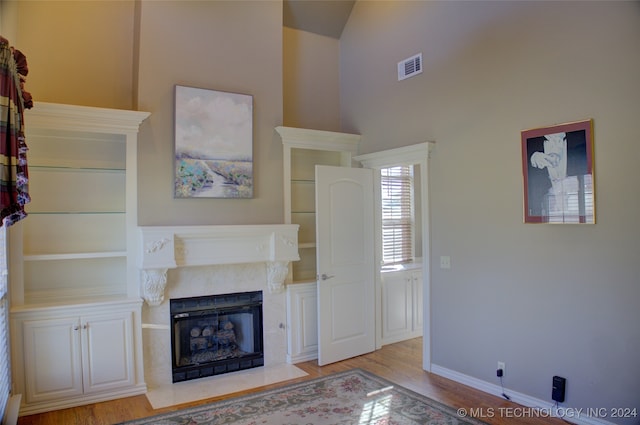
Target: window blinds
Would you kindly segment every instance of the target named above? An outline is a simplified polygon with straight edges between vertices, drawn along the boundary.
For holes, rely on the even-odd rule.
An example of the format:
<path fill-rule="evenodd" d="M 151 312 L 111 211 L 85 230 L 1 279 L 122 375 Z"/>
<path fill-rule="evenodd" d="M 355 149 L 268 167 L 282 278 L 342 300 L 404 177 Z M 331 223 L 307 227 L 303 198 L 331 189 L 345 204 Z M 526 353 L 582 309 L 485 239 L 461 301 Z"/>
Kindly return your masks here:
<path fill-rule="evenodd" d="M 413 196 L 413 166 L 405 166 L 397 166 L 381 169 L 382 215 L 382 248 L 383 264 L 392 264 L 413 261 L 413 241 L 414 219 Z"/>
<path fill-rule="evenodd" d="M 10 394 L 10 386 L 11 380 L 9 354 L 9 340 L 8 317 L 9 304 L 7 286 L 7 278 L 6 233 L 6 226 L 0 226 L 0 418 L 4 417 L 5 412 Z"/>

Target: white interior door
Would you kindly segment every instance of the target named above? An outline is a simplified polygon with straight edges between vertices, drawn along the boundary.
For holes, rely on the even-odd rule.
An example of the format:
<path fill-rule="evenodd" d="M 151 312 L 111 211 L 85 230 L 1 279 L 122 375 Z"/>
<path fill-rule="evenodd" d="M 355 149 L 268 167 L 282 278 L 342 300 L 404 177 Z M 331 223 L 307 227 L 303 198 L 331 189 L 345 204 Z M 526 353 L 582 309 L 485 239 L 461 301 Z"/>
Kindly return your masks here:
<path fill-rule="evenodd" d="M 325 166 L 316 166 L 316 226 L 318 293 L 318 361 L 320 366 L 373 351 L 375 347 L 375 285 L 374 274 L 373 173 L 371 169 Z"/>

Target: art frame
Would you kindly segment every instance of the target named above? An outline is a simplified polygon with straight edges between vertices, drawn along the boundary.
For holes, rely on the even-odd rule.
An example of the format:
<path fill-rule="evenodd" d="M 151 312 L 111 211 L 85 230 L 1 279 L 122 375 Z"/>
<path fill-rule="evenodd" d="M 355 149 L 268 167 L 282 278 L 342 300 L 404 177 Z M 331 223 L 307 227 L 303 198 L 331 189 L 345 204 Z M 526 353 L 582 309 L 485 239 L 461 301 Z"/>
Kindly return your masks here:
<path fill-rule="evenodd" d="M 250 95 L 176 85 L 175 89 L 174 154 L 175 163 L 174 186 L 174 198 L 253 198 L 253 97 Z"/>
<path fill-rule="evenodd" d="M 595 196 L 593 138 L 593 119 L 584 120 L 521 131 L 522 166 L 524 190 L 524 223 L 570 223 L 595 224 Z"/>

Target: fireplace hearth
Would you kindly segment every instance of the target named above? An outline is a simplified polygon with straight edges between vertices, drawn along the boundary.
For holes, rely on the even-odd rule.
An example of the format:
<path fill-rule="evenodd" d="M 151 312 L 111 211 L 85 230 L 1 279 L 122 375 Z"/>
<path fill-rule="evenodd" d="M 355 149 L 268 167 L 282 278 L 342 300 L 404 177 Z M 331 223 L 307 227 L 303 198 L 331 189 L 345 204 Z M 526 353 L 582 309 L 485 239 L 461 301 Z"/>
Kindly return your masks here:
<path fill-rule="evenodd" d="M 173 383 L 263 366 L 264 362 L 263 342 L 262 291 L 247 292 L 174 299 L 170 300 L 172 355 L 172 379 Z"/>

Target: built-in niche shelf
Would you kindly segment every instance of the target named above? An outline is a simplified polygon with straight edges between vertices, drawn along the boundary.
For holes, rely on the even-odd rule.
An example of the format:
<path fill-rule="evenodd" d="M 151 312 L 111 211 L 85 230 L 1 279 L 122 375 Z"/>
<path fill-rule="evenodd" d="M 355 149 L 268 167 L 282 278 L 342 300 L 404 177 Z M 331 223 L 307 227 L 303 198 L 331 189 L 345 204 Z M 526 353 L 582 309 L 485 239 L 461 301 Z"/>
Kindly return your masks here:
<path fill-rule="evenodd" d="M 352 156 L 356 154 L 360 136 L 355 134 L 351 134 L 319 130 L 279 126 L 275 128 L 281 137 L 283 143 L 285 222 L 299 225 L 298 244 L 300 260 L 293 263 L 288 278 L 288 283 L 301 283 L 316 282 L 316 216 L 315 193 L 315 165 L 344 166 L 350 167 L 352 163 Z"/>

